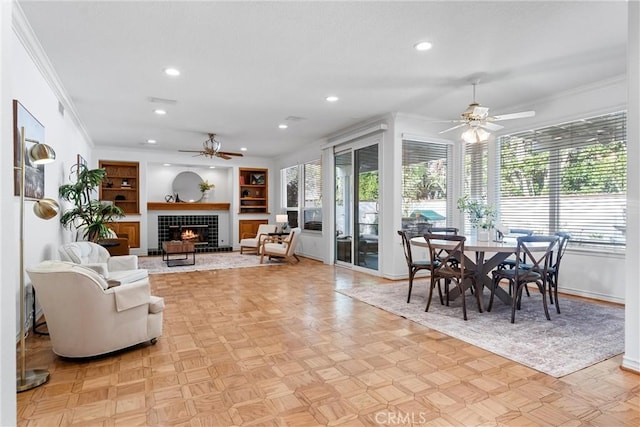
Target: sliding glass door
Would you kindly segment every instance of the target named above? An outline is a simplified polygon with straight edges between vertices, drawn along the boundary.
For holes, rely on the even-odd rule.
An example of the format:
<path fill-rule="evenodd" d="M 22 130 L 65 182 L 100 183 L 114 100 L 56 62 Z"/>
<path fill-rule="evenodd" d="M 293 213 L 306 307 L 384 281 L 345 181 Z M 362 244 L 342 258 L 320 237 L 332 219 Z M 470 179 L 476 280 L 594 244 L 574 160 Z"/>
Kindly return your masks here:
<path fill-rule="evenodd" d="M 359 149 L 343 151 L 335 154 L 335 186 L 336 190 L 335 213 L 336 234 L 335 245 L 335 259 L 337 264 L 348 264 L 370 269 L 377 270 L 379 249 L 378 245 L 379 227 L 378 219 L 379 207 L 379 189 L 378 144 Z"/>

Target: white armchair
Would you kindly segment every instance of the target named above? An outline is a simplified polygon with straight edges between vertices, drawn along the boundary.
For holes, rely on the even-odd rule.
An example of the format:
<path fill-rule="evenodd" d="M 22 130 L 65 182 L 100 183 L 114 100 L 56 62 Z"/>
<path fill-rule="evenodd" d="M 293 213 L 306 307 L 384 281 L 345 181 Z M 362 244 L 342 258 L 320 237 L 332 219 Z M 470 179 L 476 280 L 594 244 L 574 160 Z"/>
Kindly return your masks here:
<path fill-rule="evenodd" d="M 276 231 L 277 225 L 273 224 L 260 224 L 258 228 L 257 232 L 255 236 L 247 236 L 245 235 L 241 236 L 240 247 L 240 253 L 249 252 L 257 254 L 263 240 L 268 237 L 268 233 L 275 233 Z"/>
<path fill-rule="evenodd" d="M 54 353 L 64 357 L 89 357 L 103 354 L 126 348 L 147 341 L 154 343 L 162 333 L 162 320 L 165 300 L 150 294 L 148 278 L 114 287 L 110 287 L 106 280 L 92 269 L 74 263 L 62 261 L 44 261 L 27 270 L 44 313 Z"/>
<path fill-rule="evenodd" d="M 93 242 L 81 241 L 64 244 L 59 247 L 59 253 L 62 261 L 66 261 L 85 266 L 92 269 L 103 276 L 107 280 L 117 281 L 121 283 L 129 283 L 144 279 L 148 277 L 148 271 L 145 269 L 138 269 L 138 257 L 135 255 L 111 256 L 107 249 Z"/>
<path fill-rule="evenodd" d="M 298 227 L 292 229 L 289 234 L 283 237 L 277 236 L 269 236 L 263 240 L 262 245 L 260 248 L 261 257 L 260 262 L 262 264 L 265 254 L 270 260 L 272 257 L 281 258 L 288 262 L 295 258 L 296 263 L 300 261 L 295 252 L 301 233 L 301 229 Z"/>

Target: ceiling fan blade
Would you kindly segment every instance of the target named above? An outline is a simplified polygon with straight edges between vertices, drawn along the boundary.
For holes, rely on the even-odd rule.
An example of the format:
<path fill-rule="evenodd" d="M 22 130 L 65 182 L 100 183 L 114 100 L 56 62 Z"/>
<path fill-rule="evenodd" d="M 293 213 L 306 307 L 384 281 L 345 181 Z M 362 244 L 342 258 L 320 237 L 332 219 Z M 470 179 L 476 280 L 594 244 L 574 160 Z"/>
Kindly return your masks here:
<path fill-rule="evenodd" d="M 492 121 L 505 120 L 523 118 L 531 117 L 535 116 L 535 111 L 526 111 L 522 112 L 514 113 L 499 115 L 492 117 Z"/>
<path fill-rule="evenodd" d="M 453 127 L 449 128 L 439 132 L 439 134 L 445 133 L 459 128 L 467 125 L 467 123 L 464 123 L 457 125 Z"/>
<path fill-rule="evenodd" d="M 503 126 L 489 122 L 485 122 L 478 125 L 481 127 L 492 131 L 496 131 L 504 128 L 504 126 Z"/>
<path fill-rule="evenodd" d="M 231 159 L 232 157 L 229 156 L 224 153 L 218 152 L 216 155 L 217 157 L 227 160 Z"/>
<path fill-rule="evenodd" d="M 179 150 L 177 151 L 181 152 L 198 153 L 202 154 L 204 153 L 200 150 Z"/>
<path fill-rule="evenodd" d="M 476 106 L 473 109 L 473 113 L 472 111 L 473 116 L 484 118 L 485 117 L 488 115 L 489 108 L 488 107 Z"/>
<path fill-rule="evenodd" d="M 243 157 L 243 155 L 242 153 L 226 152 L 219 151 L 218 153 L 220 156 L 220 154 L 228 156 L 236 156 Z"/>

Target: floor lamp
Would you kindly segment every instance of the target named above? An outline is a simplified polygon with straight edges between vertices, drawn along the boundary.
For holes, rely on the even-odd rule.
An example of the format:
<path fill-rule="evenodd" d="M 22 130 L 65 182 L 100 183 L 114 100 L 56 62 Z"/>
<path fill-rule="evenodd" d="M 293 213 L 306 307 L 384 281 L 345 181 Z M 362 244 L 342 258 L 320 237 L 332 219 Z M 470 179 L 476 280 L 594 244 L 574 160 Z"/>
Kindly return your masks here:
<path fill-rule="evenodd" d="M 54 150 L 49 146 L 38 141 L 25 138 L 25 128 L 21 126 L 21 145 L 20 166 L 14 169 L 20 169 L 20 255 L 19 261 L 20 277 L 20 364 L 17 379 L 17 391 L 22 392 L 40 386 L 49 379 L 49 371 L 40 369 L 26 370 L 26 340 L 25 289 L 24 250 L 24 228 L 25 182 L 26 170 L 24 157 L 29 156 L 31 163 L 38 165 L 53 162 L 56 156 Z M 41 199 L 35 201 L 33 209 L 36 216 L 43 219 L 51 219 L 57 215 L 59 208 L 58 203 L 52 199 Z M 36 144 L 26 152 L 26 141 Z"/>

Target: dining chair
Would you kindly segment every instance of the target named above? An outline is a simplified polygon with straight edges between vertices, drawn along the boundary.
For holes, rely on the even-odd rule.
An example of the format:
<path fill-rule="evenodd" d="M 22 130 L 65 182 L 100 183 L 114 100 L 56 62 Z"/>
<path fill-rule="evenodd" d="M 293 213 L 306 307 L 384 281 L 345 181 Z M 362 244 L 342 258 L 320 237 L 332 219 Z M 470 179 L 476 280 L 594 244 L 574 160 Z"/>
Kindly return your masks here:
<path fill-rule="evenodd" d="M 403 247 L 403 249 L 409 273 L 409 287 L 407 301 L 408 304 L 410 301 L 413 283 L 413 280 L 417 272 L 421 270 L 430 270 L 432 264 L 430 260 L 422 260 L 414 261 L 413 259 L 410 239 L 412 236 L 404 230 L 398 230 L 397 233 L 401 236 Z M 439 287 L 440 299 L 443 304 L 442 293 Z"/>
<path fill-rule="evenodd" d="M 522 236 L 532 236 L 534 233 L 534 231 L 529 229 L 523 229 L 513 228 L 509 230 L 508 236 L 515 236 L 517 237 Z M 498 270 L 502 270 L 507 268 L 511 269 L 515 268 L 516 260 L 514 257 L 510 257 L 500 263 L 497 267 Z M 524 287 L 528 297 L 530 295 L 528 287 Z M 509 290 L 509 295 L 512 295 L 512 288 L 510 285 Z M 526 256 L 524 259 L 520 259 L 522 263 L 526 263 Z"/>
<path fill-rule="evenodd" d="M 429 233 L 434 234 L 457 235 L 459 231 L 459 229 L 455 227 L 430 227 L 432 226 L 428 227 L 427 228 L 426 232 Z M 450 263 L 457 264 L 458 260 L 454 257 L 451 257 L 449 260 Z M 473 293 L 473 287 L 472 289 L 471 287 L 472 291 Z"/>
<path fill-rule="evenodd" d="M 564 255 L 568 242 L 570 239 L 570 234 L 565 232 L 557 232 L 553 234 L 559 238 L 559 241 L 557 251 L 552 255 L 551 266 L 548 273 L 549 298 L 551 303 L 556 305 L 556 313 L 560 314 L 560 310 L 558 302 L 558 279 L 561 261 Z"/>
<path fill-rule="evenodd" d="M 549 279 L 549 270 L 551 266 L 552 253 L 557 247 L 559 240 L 559 236 L 523 236 L 517 238 L 516 264 L 513 269 L 494 270 L 492 273 L 493 278 L 492 282 L 491 293 L 487 311 L 491 311 L 494 297 L 495 291 L 500 284 L 500 281 L 504 279 L 509 281 L 509 286 L 514 289 L 511 305 L 511 323 L 515 323 L 515 311 L 521 307 L 521 303 L 522 291 L 528 283 L 535 283 L 542 295 L 544 309 L 547 320 L 551 320 L 548 309 L 546 295 L 547 283 Z M 525 269 L 521 261 L 525 256 L 530 260 Z M 544 245 L 544 251 L 540 250 L 539 245 Z"/>
<path fill-rule="evenodd" d="M 466 236 L 429 233 L 424 235 L 429 248 L 430 257 L 432 262 L 431 271 L 431 282 L 425 313 L 429 309 L 432 298 L 433 290 L 437 283 L 440 292 L 440 282 L 443 278 L 445 282 L 445 297 L 446 305 L 449 306 L 449 286 L 453 281 L 459 289 L 462 300 L 463 317 L 466 322 L 467 318 L 465 288 L 464 282 L 469 279 L 473 287 L 478 286 L 475 277 L 475 272 L 466 270 L 464 264 L 464 248 Z M 476 298 L 479 312 L 482 312 L 482 304 L 480 300 L 481 289 L 476 289 L 474 293 Z M 458 263 L 451 263 L 452 258 L 456 259 Z"/>

